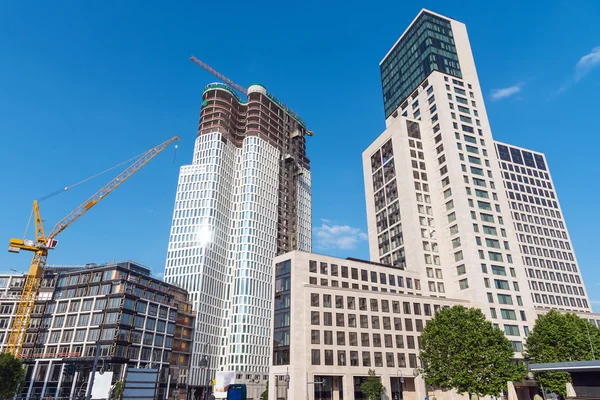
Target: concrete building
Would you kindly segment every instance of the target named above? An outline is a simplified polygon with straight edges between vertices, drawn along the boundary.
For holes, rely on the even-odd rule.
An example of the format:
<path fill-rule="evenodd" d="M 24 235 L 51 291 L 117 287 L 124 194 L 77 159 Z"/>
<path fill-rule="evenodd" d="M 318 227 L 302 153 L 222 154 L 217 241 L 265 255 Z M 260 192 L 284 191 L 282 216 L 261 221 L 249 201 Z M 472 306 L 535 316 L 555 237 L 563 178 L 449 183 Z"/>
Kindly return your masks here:
<path fill-rule="evenodd" d="M 237 382 L 262 385 L 266 383 L 270 354 L 270 315 L 272 296 L 272 259 L 277 255 L 295 249 L 311 251 L 311 181 L 309 161 L 306 156 L 305 135 L 311 135 L 301 119 L 260 85 L 252 85 L 248 90 L 247 101 L 243 101 L 234 91 L 224 84 L 210 84 L 205 88 L 198 131 L 192 164 L 183 166 L 180 172 L 165 270 L 165 280 L 188 290 L 198 313 L 193 346 L 191 385 L 205 387 L 217 371 L 236 371 Z M 198 367 L 200 360 L 208 354 L 210 375 Z"/>
<path fill-rule="evenodd" d="M 468 397 L 427 387 L 419 373 L 420 334 L 426 324 L 440 308 L 458 305 L 473 307 L 470 301 L 446 298 L 430 292 L 422 285 L 421 273 L 400 267 L 349 258 L 343 259 L 311 253 L 295 251 L 274 258 L 273 321 L 271 327 L 273 335 L 273 346 L 269 386 L 269 399 L 282 399 L 364 399 L 360 386 L 371 368 L 381 377 L 386 390 L 385 397 L 392 399 L 417 400 L 433 396 L 439 399 L 459 399 Z M 578 315 L 589 320 L 594 325 L 600 327 L 600 314 L 578 312 Z"/>
<path fill-rule="evenodd" d="M 176 327 L 177 321 L 183 316 L 193 319 L 186 291 L 151 277 L 149 270 L 135 263 L 128 261 L 101 265 L 92 264 L 74 268 L 49 268 L 45 270 L 39 294 L 34 306 L 22 349 L 22 357 L 27 367 L 26 381 L 19 398 L 34 399 L 49 397 L 71 398 L 86 391 L 90 372 L 95 355 L 100 350 L 100 365 L 104 370 L 113 372 L 113 383 L 124 378 L 127 366 L 142 367 L 159 364 L 161 369 L 161 386 L 160 393 L 164 398 L 167 385 L 185 390 L 190 346 L 177 348 L 178 361 L 171 369 L 174 341 L 179 345 L 183 339 L 176 334 L 185 327 Z M 10 327 L 25 279 L 25 274 L 0 275 L 0 352 L 5 348 Z M 74 373 L 69 375 L 67 366 L 73 365 Z"/>
<path fill-rule="evenodd" d="M 426 294 L 466 300 L 483 311 L 510 339 L 518 356 L 537 315 L 536 307 L 555 307 L 578 312 L 591 311 L 549 175 L 543 155 L 527 151 L 528 164 L 521 158 L 517 166 L 512 158 L 504 161 L 499 154 L 506 146 L 498 143 L 498 154 L 491 131 L 465 24 L 423 9 L 380 63 L 386 120 L 386 129 L 363 154 L 370 254 L 372 260 L 400 266 L 420 274 Z M 544 182 L 537 197 L 517 200 L 511 181 L 515 178 L 520 191 L 524 175 Z M 562 306 L 554 297 L 555 305 L 550 302 L 546 285 L 539 294 L 540 280 L 552 284 L 551 290 L 560 292 Z M 531 227 L 543 232 L 534 239 L 530 236 Z M 535 211 L 519 211 L 531 207 L 530 200 L 536 205 Z M 537 186 L 523 184 L 525 192 Z M 563 295 L 558 278 L 563 280 Z M 527 219 L 527 232 L 522 220 Z"/>
<path fill-rule="evenodd" d="M 269 399 L 363 399 L 360 384 L 368 375 L 368 369 L 375 369 L 386 389 L 386 394 L 390 399 L 421 400 L 427 395 L 423 380 L 418 374 L 420 333 L 427 322 L 439 308 L 461 304 L 469 307 L 468 301 L 429 296 L 421 283 L 421 274 L 401 267 L 354 259 L 342 259 L 316 254 L 295 251 L 277 257 L 274 262 L 275 267 L 274 282 L 273 354 L 269 388 Z"/>

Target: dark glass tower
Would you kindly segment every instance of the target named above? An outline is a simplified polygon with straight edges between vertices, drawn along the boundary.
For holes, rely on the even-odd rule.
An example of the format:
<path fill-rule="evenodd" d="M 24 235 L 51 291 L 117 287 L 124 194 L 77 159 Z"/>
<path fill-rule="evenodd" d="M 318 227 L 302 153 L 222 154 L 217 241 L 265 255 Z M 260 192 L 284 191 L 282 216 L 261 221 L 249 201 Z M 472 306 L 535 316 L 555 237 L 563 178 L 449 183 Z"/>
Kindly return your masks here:
<path fill-rule="evenodd" d="M 459 78 L 462 76 L 450 21 L 424 11 L 393 47 L 380 64 L 385 114 L 386 119 L 426 77 L 433 71 L 440 71 Z"/>

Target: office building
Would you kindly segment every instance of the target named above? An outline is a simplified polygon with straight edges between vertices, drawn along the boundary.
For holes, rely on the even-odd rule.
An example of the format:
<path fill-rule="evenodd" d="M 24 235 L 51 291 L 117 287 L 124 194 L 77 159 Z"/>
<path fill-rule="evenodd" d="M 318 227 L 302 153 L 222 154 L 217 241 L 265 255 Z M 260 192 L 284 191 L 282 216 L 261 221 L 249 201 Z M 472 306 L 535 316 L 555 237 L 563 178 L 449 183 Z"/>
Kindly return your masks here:
<path fill-rule="evenodd" d="M 277 257 L 274 262 L 275 268 L 274 282 L 273 354 L 269 388 L 269 399 L 364 399 L 360 386 L 368 374 L 369 369 L 374 369 L 384 384 L 387 397 L 393 399 L 418 400 L 434 393 L 426 391 L 423 379 L 416 371 L 420 364 L 419 355 L 420 333 L 427 322 L 439 308 L 457 305 L 470 306 L 468 301 L 429 296 L 426 289 L 422 287 L 420 274 L 401 267 L 354 259 L 343 259 L 295 251 Z"/>
<path fill-rule="evenodd" d="M 544 309 L 552 308 L 585 311 L 591 308 L 563 215 L 545 156 L 541 153 L 498 142 L 495 143 L 501 167 L 504 188 L 510 204 L 510 211 L 522 256 L 521 260 L 524 265 L 529 288 L 535 306 Z"/>
<path fill-rule="evenodd" d="M 344 259 L 312 253 L 293 251 L 274 258 L 273 320 L 271 326 L 273 341 L 269 387 L 269 398 L 280 400 L 326 399 L 332 400 L 365 398 L 360 386 L 373 368 L 384 384 L 386 397 L 392 399 L 417 400 L 425 398 L 451 399 L 468 398 L 453 392 L 444 392 L 426 385 L 418 370 L 421 366 L 419 357 L 420 335 L 427 322 L 442 308 L 458 305 L 473 307 L 472 302 L 462 299 L 453 299 L 440 296 L 422 285 L 422 273 L 401 267 L 350 258 Z M 577 314 L 600 328 L 600 314 L 578 312 Z"/>
<path fill-rule="evenodd" d="M 217 371 L 236 371 L 236 381 L 265 386 L 270 355 L 270 314 L 272 298 L 272 261 L 275 256 L 294 249 L 311 251 L 311 181 L 309 160 L 306 155 L 305 135 L 311 135 L 302 120 L 260 85 L 249 86 L 246 102 L 225 84 L 214 83 L 205 88 L 192 164 L 183 166 L 180 172 L 165 270 L 165 280 L 189 290 L 197 315 L 192 361 L 191 385 L 205 387 Z M 199 361 L 208 355 L 210 376 L 199 366 Z"/>
<path fill-rule="evenodd" d="M 161 372 L 160 393 L 164 397 L 170 376 L 173 389 L 178 388 L 185 393 L 188 364 L 191 346 L 180 345 L 186 339 L 177 334 L 185 327 L 175 325 L 184 318 L 194 318 L 185 291 L 151 277 L 149 270 L 133 262 L 128 261 L 101 265 L 91 264 L 82 267 L 46 268 L 42 282 L 25 335 L 21 354 L 27 369 L 26 379 L 19 398 L 28 399 L 55 397 L 72 398 L 86 392 L 89 374 L 97 351 L 99 351 L 100 368 L 113 372 L 113 383 L 124 378 L 127 366 L 138 367 L 160 366 Z M 5 348 L 11 325 L 26 276 L 21 274 L 0 275 L 0 352 Z M 179 347 L 172 354 L 174 340 Z M 68 372 L 71 365 L 74 373 Z"/>
<path fill-rule="evenodd" d="M 511 340 L 517 355 L 522 351 L 524 339 L 532 328 L 540 306 L 579 312 L 591 311 L 576 264 L 566 231 L 553 189 L 541 187 L 546 203 L 536 204 L 536 211 L 527 216 L 528 225 L 550 232 L 548 224 L 557 224 L 562 238 L 560 242 L 549 234 L 542 245 L 541 238 L 528 238 L 522 220 L 515 220 L 511 207 L 517 207 L 519 219 L 523 217 L 520 208 L 531 205 L 530 198 L 513 201 L 514 189 L 505 189 L 505 183 L 512 182 L 513 175 L 502 175 L 509 164 L 515 169 L 514 159 L 504 161 L 498 155 L 490 127 L 465 24 L 423 9 L 380 63 L 386 121 L 386 129 L 363 154 L 370 254 L 373 261 L 400 266 L 420 274 L 426 294 L 466 300 L 483 311 Z M 547 294 L 548 286 L 544 285 L 544 296 L 530 287 L 541 287 L 538 275 L 549 278 L 544 283 L 552 283 L 552 290 L 560 290 L 559 271 L 563 280 L 568 279 L 569 292 L 561 294 L 563 304 L 552 304 Z M 533 168 L 521 160 L 519 179 L 533 173 Z M 546 186 L 551 185 L 547 171 L 538 170 Z M 530 245 L 529 240 L 541 242 L 536 248 Z M 537 269 L 530 253 L 535 250 Z M 544 161 L 539 153 L 527 153 Z M 534 222 L 543 214 L 546 222 Z M 530 268 L 535 278 L 529 278 Z M 522 233 L 527 247 L 520 239 Z M 570 263 L 571 273 L 565 264 Z M 552 280 L 549 267 L 553 270 Z"/>

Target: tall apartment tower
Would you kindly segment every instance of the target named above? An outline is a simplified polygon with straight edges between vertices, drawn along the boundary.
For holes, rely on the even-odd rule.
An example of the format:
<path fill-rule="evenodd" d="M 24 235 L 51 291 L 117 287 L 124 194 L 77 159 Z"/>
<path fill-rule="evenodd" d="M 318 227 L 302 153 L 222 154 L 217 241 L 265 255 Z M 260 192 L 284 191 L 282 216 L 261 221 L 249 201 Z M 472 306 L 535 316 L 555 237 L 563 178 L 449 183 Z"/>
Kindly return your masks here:
<path fill-rule="evenodd" d="M 483 311 L 512 340 L 516 352 L 521 352 L 523 339 L 532 327 L 539 308 L 544 306 L 576 311 L 591 311 L 547 170 L 537 171 L 539 182 L 544 181 L 544 203 L 534 201 L 536 211 L 520 211 L 530 200 L 507 198 L 515 191 L 508 186 L 513 177 L 502 179 L 505 167 L 515 168 L 515 158 L 499 160 L 489 123 L 465 24 L 423 9 L 380 63 L 386 123 L 386 129 L 363 153 L 370 253 L 372 260 L 420 272 L 426 290 L 430 295 L 468 300 Z M 562 303 L 551 304 L 547 290 L 566 285 L 566 278 L 571 291 L 560 295 Z M 529 177 L 539 165 L 520 164 L 517 182 L 525 176 Z M 513 221 L 513 217 L 524 213 L 530 233 L 535 225 L 536 239 L 525 230 L 522 219 Z M 544 293 L 535 290 L 543 280 Z M 555 236 L 560 230 L 561 240 L 552 236 L 549 223 Z M 536 253 L 536 267 L 531 254 L 524 251 Z M 511 203 L 516 209 L 511 215 Z"/>
<path fill-rule="evenodd" d="M 504 188 L 510 204 L 510 211 L 522 255 L 522 260 L 535 306 L 541 308 L 561 308 L 586 311 L 590 309 L 587 295 L 561 208 L 544 154 L 495 141 L 495 145 L 501 168 Z"/>
<path fill-rule="evenodd" d="M 272 261 L 275 256 L 293 250 L 311 251 L 311 174 L 305 147 L 305 135 L 311 135 L 302 120 L 261 86 L 251 85 L 245 102 L 227 85 L 216 83 L 205 87 L 198 131 L 192 164 L 181 167 L 176 197 L 165 271 L 165 281 L 179 285 L 189 291 L 197 315 L 190 383 L 194 386 L 205 386 L 209 379 L 198 363 L 207 354 L 212 377 L 217 370 L 236 371 L 238 381 L 264 382 L 267 378 L 270 354 L 270 319 L 272 296 Z"/>

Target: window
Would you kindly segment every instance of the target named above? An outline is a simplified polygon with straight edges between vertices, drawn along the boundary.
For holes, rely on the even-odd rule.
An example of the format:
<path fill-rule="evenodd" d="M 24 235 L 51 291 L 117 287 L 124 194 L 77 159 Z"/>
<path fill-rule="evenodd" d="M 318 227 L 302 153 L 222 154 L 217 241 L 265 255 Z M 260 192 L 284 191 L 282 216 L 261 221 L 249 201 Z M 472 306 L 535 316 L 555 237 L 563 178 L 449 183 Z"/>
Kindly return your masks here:
<path fill-rule="evenodd" d="M 461 279 L 463 280 L 459 280 L 459 286 L 461 290 L 467 289 L 469 287 L 468 284 L 468 280 L 466 279 Z"/>
<path fill-rule="evenodd" d="M 355 310 L 355 298 L 353 297 L 347 297 L 347 308 L 350 310 Z"/>
<path fill-rule="evenodd" d="M 511 305 L 513 304 L 511 295 L 499 294 L 497 294 L 499 304 L 506 304 Z"/>
<path fill-rule="evenodd" d="M 368 328 L 368 316 L 366 315 L 360 315 L 360 327 L 363 328 Z"/>
<path fill-rule="evenodd" d="M 320 306 L 319 305 L 319 294 L 315 293 L 311 293 L 311 306 L 316 307 Z"/>
<path fill-rule="evenodd" d="M 463 255 L 462 251 L 462 250 L 455 253 L 454 254 L 455 261 L 459 261 L 463 260 Z"/>
<path fill-rule="evenodd" d="M 492 261 L 497 261 L 502 262 L 503 260 L 502 254 L 501 253 L 493 252 L 488 252 L 489 259 Z"/>
<path fill-rule="evenodd" d="M 363 366 L 368 367 L 372 366 L 371 365 L 370 352 L 366 351 L 364 351 L 362 352 Z"/>
<path fill-rule="evenodd" d="M 488 210 L 492 210 L 491 205 L 489 202 L 479 201 L 477 201 L 477 206 L 478 204 L 479 209 Z"/>
<path fill-rule="evenodd" d="M 478 148 L 473 146 L 467 145 L 466 146 L 466 151 L 471 153 L 478 154 L 479 154 L 479 152 Z"/>
<path fill-rule="evenodd" d="M 378 303 L 377 299 L 371 299 L 370 302 L 370 310 L 373 312 L 377 312 L 378 310 Z"/>
<path fill-rule="evenodd" d="M 491 267 L 492 271 L 493 274 L 496 275 L 506 276 L 506 272 L 505 267 L 492 265 Z"/>
<path fill-rule="evenodd" d="M 505 323 L 504 327 L 504 331 L 506 335 L 515 336 L 520 336 L 520 334 L 519 327 L 516 325 L 506 325 Z"/>
<path fill-rule="evenodd" d="M 466 269 L 464 264 L 463 264 L 456 267 L 457 269 L 457 273 L 459 276 L 464 274 L 466 273 Z"/>
<path fill-rule="evenodd" d="M 320 344 L 320 331 L 318 330 L 311 330 L 311 344 Z"/>
<path fill-rule="evenodd" d="M 485 222 L 494 222 L 494 216 L 489 214 L 481 213 L 481 220 Z"/>
<path fill-rule="evenodd" d="M 509 281 L 495 279 L 494 281 L 496 290 L 497 289 L 506 290 L 510 290 L 510 288 L 508 282 Z"/>
<path fill-rule="evenodd" d="M 512 341 L 513 349 L 516 352 L 522 352 L 523 350 L 522 342 L 518 341 Z"/>
<path fill-rule="evenodd" d="M 326 350 L 324 351 L 325 355 L 325 365 L 333 365 L 333 350 Z"/>
<path fill-rule="evenodd" d="M 495 227 L 494 227 L 483 225 L 483 232 L 486 234 L 493 235 L 497 235 L 497 231 Z"/>
<path fill-rule="evenodd" d="M 501 310 L 501 314 L 503 319 L 514 320 L 516 320 L 516 314 L 514 310 L 502 309 Z"/>
<path fill-rule="evenodd" d="M 346 366 L 346 351 L 342 350 L 338 350 L 337 353 L 337 360 L 338 366 Z"/>
<path fill-rule="evenodd" d="M 453 249 L 454 248 L 456 248 L 460 246 L 461 244 L 460 237 L 458 237 L 452 240 Z"/>
<path fill-rule="evenodd" d="M 311 364 L 314 365 L 320 365 L 320 350 L 316 349 L 312 349 L 311 352 Z"/>
<path fill-rule="evenodd" d="M 352 328 L 356 327 L 356 315 L 354 314 L 348 314 L 348 327 L 352 327 Z"/>
<path fill-rule="evenodd" d="M 320 323 L 320 316 L 318 311 L 312 311 L 311 314 L 311 324 L 314 325 L 319 325 Z"/>
<path fill-rule="evenodd" d="M 490 239 L 486 238 L 485 240 L 486 242 L 486 246 L 489 247 L 496 248 L 500 248 L 500 245 L 498 240 L 494 239 Z"/>

